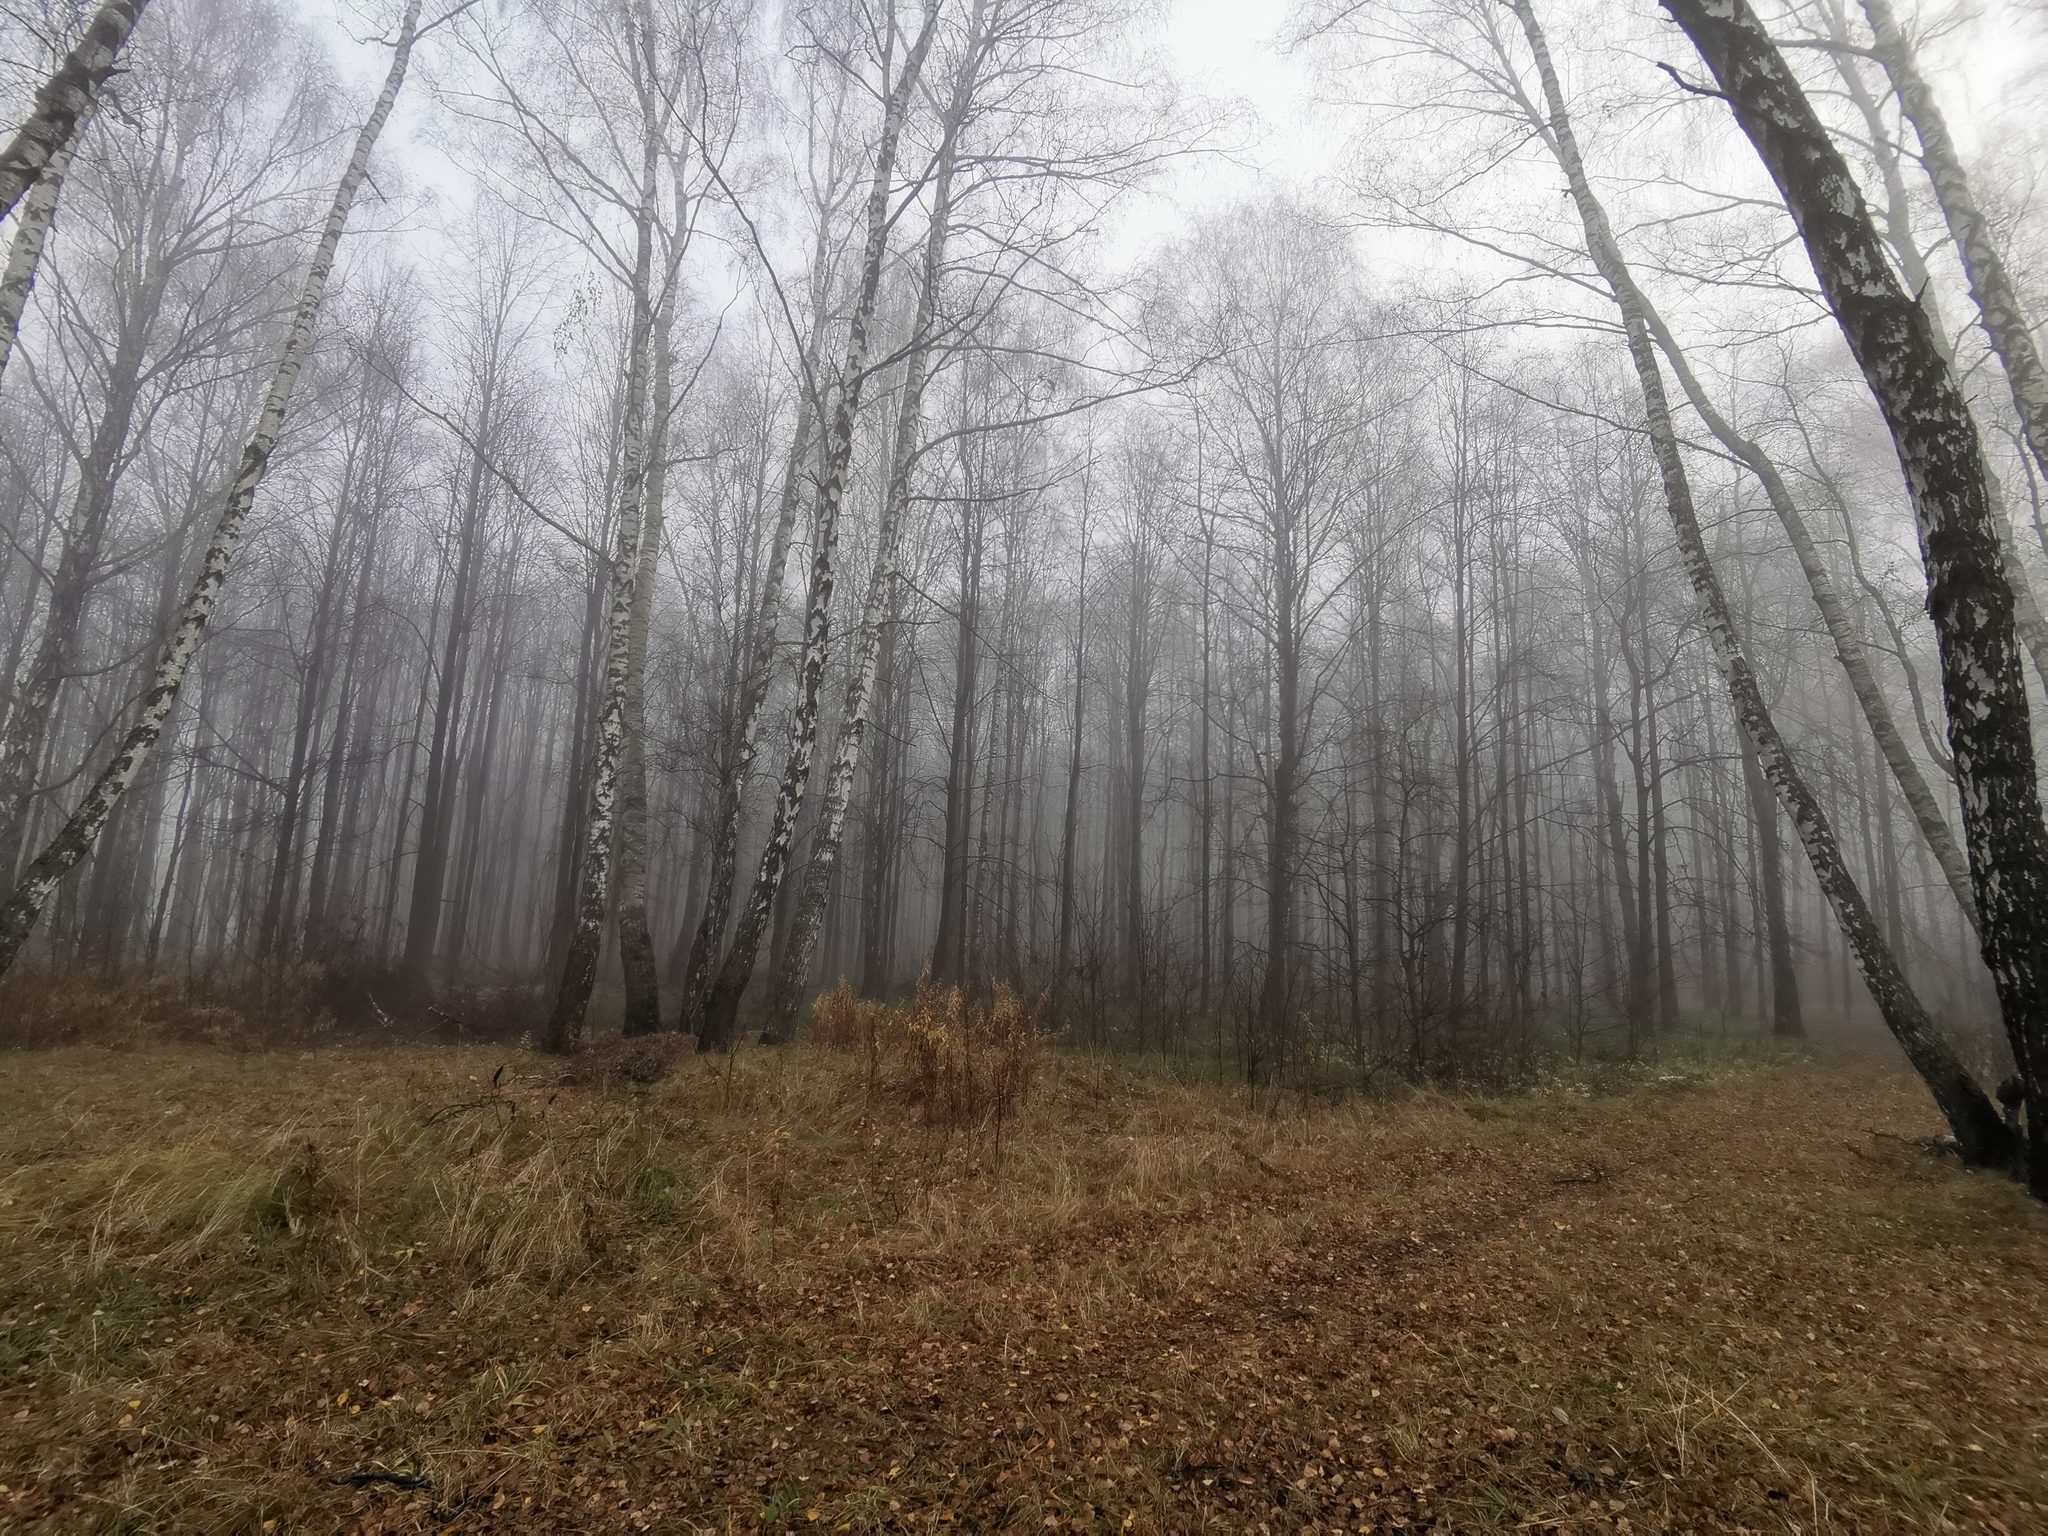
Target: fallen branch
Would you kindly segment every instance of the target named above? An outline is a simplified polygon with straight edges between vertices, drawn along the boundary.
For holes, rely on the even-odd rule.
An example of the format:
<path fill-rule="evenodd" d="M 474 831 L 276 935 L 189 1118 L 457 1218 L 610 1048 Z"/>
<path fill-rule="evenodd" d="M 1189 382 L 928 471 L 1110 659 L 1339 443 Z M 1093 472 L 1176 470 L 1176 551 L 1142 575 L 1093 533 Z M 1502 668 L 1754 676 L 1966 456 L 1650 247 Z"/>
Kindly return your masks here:
<path fill-rule="evenodd" d="M 433 1487 L 433 1480 L 426 1475 L 396 1472 L 380 1468 L 364 1468 L 329 1478 L 331 1483 L 359 1488 L 381 1483 L 403 1490 L 427 1490 Z"/>

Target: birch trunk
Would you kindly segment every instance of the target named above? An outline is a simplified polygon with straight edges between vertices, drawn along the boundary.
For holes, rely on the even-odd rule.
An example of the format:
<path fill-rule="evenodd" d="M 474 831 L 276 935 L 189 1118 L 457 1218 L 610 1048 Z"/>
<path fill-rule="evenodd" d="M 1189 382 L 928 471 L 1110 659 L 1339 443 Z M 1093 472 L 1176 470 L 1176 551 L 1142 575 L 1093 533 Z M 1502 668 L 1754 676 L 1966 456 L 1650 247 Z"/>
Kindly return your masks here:
<path fill-rule="evenodd" d="M 40 179 L 51 173 L 94 106 L 100 89 L 110 74 L 149 0 L 105 0 L 76 47 L 37 92 L 29 118 L 0 153 L 0 218 L 6 217 Z"/>
<path fill-rule="evenodd" d="M 578 1048 L 599 962 L 609 899 L 620 763 L 626 745 L 628 682 L 641 555 L 648 427 L 646 403 L 653 318 L 651 286 L 659 140 L 651 106 L 646 109 L 632 291 L 632 309 L 620 421 L 621 461 L 614 545 L 610 565 L 605 673 L 596 726 L 577 905 L 546 1038 L 548 1050 L 566 1054 Z"/>
<path fill-rule="evenodd" d="M 50 728 L 63 683 L 70 673 L 101 563 L 137 404 L 154 306 L 153 300 L 141 303 L 123 330 L 111 361 L 102 415 L 82 459 L 80 477 L 56 569 L 51 578 L 48 610 L 42 635 L 8 713 L 4 742 L 0 744 L 0 881 L 14 878 L 33 819 L 37 779 L 54 732 Z"/>
<path fill-rule="evenodd" d="M 137 720 L 70 818 L 24 873 L 0 912 L 0 975 L 9 968 L 30 935 L 52 890 L 92 849 L 118 802 L 134 781 L 164 727 L 233 564 L 256 492 L 269 466 L 313 334 L 338 246 L 373 150 L 402 85 L 417 31 L 422 0 L 409 0 L 383 90 L 359 135 L 340 183 L 296 309 L 280 362 L 206 551 L 200 573 L 190 589 Z M 144 0 L 103 6 L 102 18 L 118 10 L 131 26 Z"/>
<path fill-rule="evenodd" d="M 1530 0 L 1505 0 L 1522 25 L 1537 69 L 1550 119 L 1545 140 L 1566 176 L 1592 258 L 1619 309 L 1644 400 L 1647 424 L 1681 557 L 1701 607 L 1702 623 L 1729 685 L 1737 721 L 1792 823 L 1881 1014 L 1948 1120 L 1965 1160 L 1978 1165 L 2008 1162 L 2015 1152 L 2014 1137 L 1927 1013 L 1890 951 L 1839 849 L 1829 821 L 1775 726 L 1699 527 L 1653 342 L 1640 297 L 1585 173 L 1555 70 Z M 1663 0 L 1681 22 L 1700 13 L 1697 0 Z M 2008 617 L 2006 662 L 2017 672 Z M 1741 0 L 1715 0 L 1742 10 Z"/>
<path fill-rule="evenodd" d="M 713 1049 L 730 1048 L 739 1009 L 788 864 L 815 754 L 819 695 L 828 658 L 831 600 L 836 577 L 838 524 L 857 415 L 866 378 L 873 317 L 886 250 L 895 159 L 907 110 L 936 30 L 937 3 L 927 9 L 923 24 L 887 97 L 867 210 L 861 277 L 817 494 L 815 546 L 807 605 L 806 634 L 788 757 L 779 788 L 770 836 L 732 944 L 706 996 L 699 1022 L 700 1044 Z"/>
<path fill-rule="evenodd" d="M 646 763 L 646 661 L 656 573 L 663 535 L 668 427 L 672 393 L 670 348 L 675 304 L 675 273 L 671 272 L 653 332 L 652 390 L 647 435 L 648 447 L 643 516 L 628 654 L 625 757 L 619 801 L 619 940 L 625 992 L 624 1034 L 650 1034 L 660 1029 L 659 988 L 654 946 L 648 922 L 648 805 Z"/>
<path fill-rule="evenodd" d="M 1898 283 L 1856 183 L 1781 54 L 1744 0 L 1662 0 L 1704 58 L 1791 211 L 1822 287 L 1891 431 L 1913 504 L 1929 586 L 1928 606 L 1941 651 L 1944 692 L 1985 961 L 1992 975 L 2027 1101 L 2029 1187 L 2048 1199 L 2048 830 L 2042 819 L 2012 591 L 2006 579 L 1977 427 L 1923 308 Z"/>
<path fill-rule="evenodd" d="M 2048 473 L 2048 375 L 2022 305 L 1986 218 L 1976 201 L 1944 117 L 1887 0 L 1861 0 L 1876 39 L 1876 54 L 1889 76 L 1922 148 L 1921 156 L 1964 270 L 1985 331 L 2003 366 L 2028 448 L 2043 473 Z"/>
<path fill-rule="evenodd" d="M 1658 312 L 1645 296 L 1643 317 L 1694 409 L 1711 434 L 1755 475 L 1787 536 L 1845 674 L 1888 769 L 1898 785 L 1966 921 L 1975 929 L 1976 910 L 1966 857 L 1943 814 L 1932 789 L 1909 750 L 1869 662 L 1868 655 L 1808 527 L 1775 461 L 1759 444 L 1738 432 L 1712 403 Z"/>
<path fill-rule="evenodd" d="M 1936 344 L 1953 370 L 1953 350 L 1923 253 L 1913 234 L 1910 196 L 1902 163 L 1904 155 L 1855 62 L 1844 0 L 1831 0 L 1826 10 L 1837 72 L 1865 124 L 1869 148 L 1884 189 L 1884 231 L 1906 285 L 1928 312 Z M 2018 549 L 2003 487 L 1987 459 L 1986 483 L 2000 540 L 2001 562 L 2013 591 L 2015 624 L 2042 680 L 2048 685 L 2048 628 Z M 1916 95 L 1929 126 L 1922 134 L 1924 164 L 1932 171 L 1935 155 L 1931 145 L 1939 142 L 1952 175 L 1933 178 L 1938 201 L 1950 210 L 1949 192 L 1957 193 L 1983 243 L 1979 249 L 1989 257 L 2009 315 L 2020 312 L 1982 219 L 1978 214 L 1937 108 L 1915 71 Z M 2033 377 L 2040 378 L 2040 362 L 2023 322 L 2011 345 L 2033 358 Z M 1912 69 L 1910 46 L 1896 33 L 1887 8 L 1882 17 L 1896 40 L 1897 54 Z M 2007 354 L 1980 300 L 1979 310 L 2001 360 Z M 1974 282 L 1969 247 L 1957 233 L 1967 277 Z M 1958 214 L 1949 211 L 1947 223 L 1952 232 L 1958 228 Z M 2008 365 L 2007 375 L 2018 393 L 2018 377 Z M 1878 62 L 1884 67 L 1887 50 L 1880 46 Z M 1916 121 L 1916 112 L 1908 105 L 1907 121 Z M 2022 437 L 2029 437 L 2022 414 Z"/>
<path fill-rule="evenodd" d="M 834 760 L 829 772 L 799 903 L 771 995 L 767 1028 L 786 1038 L 793 1028 L 799 1003 L 809 977 L 833 881 L 852 789 L 859 767 L 886 626 L 895 604 L 900 534 L 921 434 L 922 407 L 952 211 L 952 190 L 959 136 L 970 106 L 987 42 L 981 26 L 983 4 L 978 0 L 971 13 L 968 51 L 956 74 L 933 176 L 932 205 L 910 338 L 874 565 L 870 575 Z"/>
<path fill-rule="evenodd" d="M 24 199 L 4 273 L 0 273 L 0 377 L 4 374 L 18 336 L 19 324 L 38 271 L 63 182 L 77 146 L 90 125 L 90 112 L 80 118 L 73 133 L 50 159 L 42 175 Z"/>
<path fill-rule="evenodd" d="M 919 413 L 917 398 L 922 392 L 923 356 L 913 353 L 898 422 L 895 453 L 882 516 L 875 566 L 870 576 L 836 752 L 828 774 L 799 903 L 771 995 L 767 1028 L 786 1038 L 794 1025 L 801 996 L 810 972 L 831 887 L 853 784 L 858 771 L 885 628 L 892 610 L 898 566 L 898 544 Z"/>
<path fill-rule="evenodd" d="M 699 1032 L 703 1010 L 730 918 L 737 878 L 737 855 L 747 784 L 758 751 L 759 723 L 774 676 L 774 658 L 788 555 L 800 502 L 804 466 L 812 455 L 818 405 L 810 384 L 822 359 L 825 316 L 826 239 L 822 221 L 814 258 L 813 323 L 802 366 L 804 380 L 762 587 L 756 606 L 751 648 L 736 702 L 730 755 L 726 763 L 703 909 L 697 920 L 680 989 L 682 998 L 678 1027 L 685 1032 Z"/>

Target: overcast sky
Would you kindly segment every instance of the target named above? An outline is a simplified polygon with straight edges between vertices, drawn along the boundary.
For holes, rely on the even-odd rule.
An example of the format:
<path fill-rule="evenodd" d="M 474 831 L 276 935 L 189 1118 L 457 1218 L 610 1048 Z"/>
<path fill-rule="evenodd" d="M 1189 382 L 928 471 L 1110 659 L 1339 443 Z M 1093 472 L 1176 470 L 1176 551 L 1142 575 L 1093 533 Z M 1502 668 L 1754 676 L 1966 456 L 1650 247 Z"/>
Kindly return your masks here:
<path fill-rule="evenodd" d="M 1210 160 L 1175 171 L 1128 211 L 1113 245 L 1113 259 L 1128 262 L 1181 227 L 1192 213 L 1283 181 L 1305 184 L 1340 168 L 1344 125 L 1329 113 L 1317 113 L 1310 62 L 1277 44 L 1300 0 L 1166 0 L 1165 41 L 1187 87 L 1202 94 L 1240 100 L 1255 110 L 1260 123 L 1254 140 L 1227 164 Z M 1970 18 L 1931 48 L 1925 60 L 1967 153 L 1989 144 L 1993 152 L 2021 141 L 2037 148 L 2023 158 L 2031 170 L 2048 135 L 2041 125 L 2044 75 L 2048 75 L 2048 6 L 2037 0 L 1934 0 L 1931 9 L 1950 14 L 1963 9 Z M 390 7 L 390 0 L 309 0 L 308 13 L 325 14 L 338 64 L 366 99 L 385 65 L 381 51 L 357 42 Z M 453 190 L 452 169 L 422 143 L 423 116 L 434 111 L 424 91 L 407 95 L 389 141 L 424 180 Z M 1913 14 L 1916 0 L 1895 0 L 1903 14 Z M 1622 0 L 1654 13 L 1654 0 Z"/>

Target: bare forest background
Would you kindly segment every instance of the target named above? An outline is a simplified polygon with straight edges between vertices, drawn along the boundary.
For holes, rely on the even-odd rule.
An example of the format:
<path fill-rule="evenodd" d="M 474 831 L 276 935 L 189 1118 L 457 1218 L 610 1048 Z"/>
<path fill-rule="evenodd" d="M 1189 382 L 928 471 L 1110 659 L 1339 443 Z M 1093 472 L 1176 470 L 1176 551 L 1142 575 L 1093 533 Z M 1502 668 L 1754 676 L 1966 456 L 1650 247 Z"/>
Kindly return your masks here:
<path fill-rule="evenodd" d="M 500 0 L 436 7 L 154 0 L 54 163 L 18 206 L 1 296 L 18 316 L 0 409 L 0 885 L 30 884 L 114 760 L 135 762 L 99 825 L 29 913 L 24 966 L 269 987 L 340 1025 L 440 1018 L 570 1043 L 583 1028 L 789 1035 L 820 989 L 1012 988 L 1076 1038 L 1273 1082 L 1520 1081 L 1552 1054 L 1636 1055 L 1664 1035 L 1877 1020 L 1859 961 L 1735 711 L 1673 518 L 1616 294 L 1633 291 L 1666 378 L 1699 529 L 1772 717 L 1904 977 L 1987 1086 L 2014 1071 L 1978 939 L 1927 580 L 1894 445 L 1771 180 L 1684 35 L 1655 5 L 1311 0 L 1275 36 L 1315 103 L 1281 151 L 1251 105 L 1168 43 L 1187 18 L 1137 0 Z M 1867 196 L 1890 268 L 1927 315 L 1979 426 L 2029 665 L 2048 659 L 2043 477 L 1893 75 L 1906 57 L 1964 131 L 1956 158 L 2025 313 L 2043 314 L 2038 60 L 2048 27 L 2037 7 L 1772 0 L 1760 12 Z M 106 8 L 13 0 L 0 47 L 10 123 Z M 162 667 L 245 481 L 248 517 L 169 697 Z M 252 479 L 249 438 L 303 322 L 304 358 Z M 362 128 L 395 41 L 395 115 Z M 334 190 L 351 142 L 368 168 L 351 212 Z M 305 302 L 325 219 L 333 277 Z"/>

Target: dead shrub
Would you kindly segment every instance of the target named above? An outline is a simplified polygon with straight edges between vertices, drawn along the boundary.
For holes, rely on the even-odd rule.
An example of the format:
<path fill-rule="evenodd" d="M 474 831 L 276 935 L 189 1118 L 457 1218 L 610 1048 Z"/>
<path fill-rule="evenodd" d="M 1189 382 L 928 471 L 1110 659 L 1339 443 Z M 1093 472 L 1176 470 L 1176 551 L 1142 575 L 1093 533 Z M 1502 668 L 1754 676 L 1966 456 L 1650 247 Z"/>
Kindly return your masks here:
<path fill-rule="evenodd" d="M 999 1129 L 1028 1091 L 1037 1067 L 1042 1032 L 1036 1005 L 1000 984 L 986 1003 L 956 988 L 939 987 L 926 975 L 909 1002 L 897 1006 L 856 998 L 846 980 L 816 1001 L 813 1012 L 814 1038 L 828 1048 L 865 1055 L 869 1092 L 891 1092 L 917 1107 L 927 1125 L 956 1129 L 993 1122 Z"/>
<path fill-rule="evenodd" d="M 622 1082 L 645 1086 L 665 1079 L 680 1059 L 696 1052 L 696 1036 L 671 1032 L 658 1032 L 653 1034 L 629 1036 L 609 1034 L 587 1036 L 571 1067 L 570 1080 L 602 1087 Z"/>

